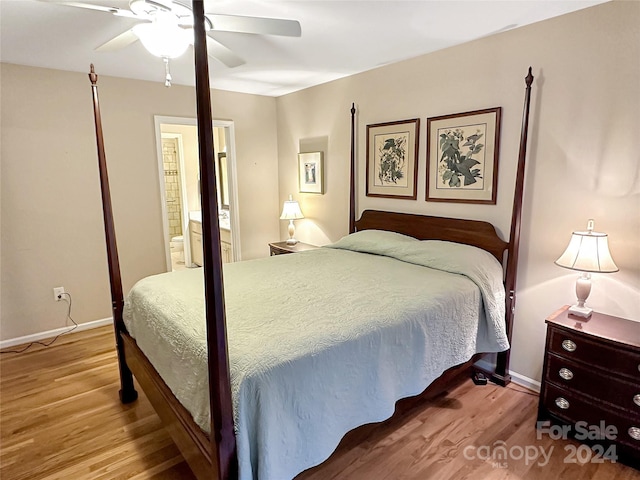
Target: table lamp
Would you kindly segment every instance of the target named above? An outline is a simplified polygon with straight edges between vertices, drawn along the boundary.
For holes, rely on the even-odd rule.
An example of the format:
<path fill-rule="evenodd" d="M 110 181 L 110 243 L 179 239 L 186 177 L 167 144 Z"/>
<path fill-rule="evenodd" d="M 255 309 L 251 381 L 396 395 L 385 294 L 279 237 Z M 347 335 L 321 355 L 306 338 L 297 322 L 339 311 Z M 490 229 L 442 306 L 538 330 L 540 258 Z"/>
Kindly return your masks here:
<path fill-rule="evenodd" d="M 289 245 L 294 245 L 299 242 L 294 238 L 295 228 L 293 221 L 296 219 L 300 219 L 305 218 L 301 211 L 298 201 L 293 200 L 291 195 L 289 195 L 289 199 L 285 201 L 280 219 L 285 220 L 289 220 L 289 224 L 288 229 L 289 239 L 285 242 Z"/>
<path fill-rule="evenodd" d="M 584 304 L 591 291 L 591 277 L 590 272 L 611 273 L 619 270 L 612 258 L 608 246 L 608 237 L 606 233 L 594 232 L 594 220 L 590 219 L 587 226 L 587 231 L 574 232 L 565 251 L 555 262 L 559 266 L 581 272 L 576 283 L 577 304 L 570 307 L 568 312 L 579 317 L 589 318 L 593 310 Z"/>

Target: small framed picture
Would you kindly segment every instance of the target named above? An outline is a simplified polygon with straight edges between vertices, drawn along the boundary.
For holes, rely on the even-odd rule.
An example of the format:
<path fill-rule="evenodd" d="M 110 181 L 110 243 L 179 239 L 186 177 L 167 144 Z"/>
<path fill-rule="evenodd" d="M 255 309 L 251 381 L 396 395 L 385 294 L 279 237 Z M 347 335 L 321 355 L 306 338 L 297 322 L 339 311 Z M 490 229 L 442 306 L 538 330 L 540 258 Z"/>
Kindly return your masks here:
<path fill-rule="evenodd" d="M 366 174 L 366 195 L 372 197 L 398 198 L 415 200 L 417 196 L 417 176 L 419 119 L 414 119 L 377 124 L 367 125 Z"/>
<path fill-rule="evenodd" d="M 315 193 L 324 194 L 323 169 L 323 152 L 310 152 L 308 153 L 302 153 L 298 154 L 299 166 L 299 191 L 302 193 Z"/>
<path fill-rule="evenodd" d="M 501 107 L 436 117 L 427 119 L 427 161 L 426 201 L 489 204 L 496 204 L 500 131 Z"/>

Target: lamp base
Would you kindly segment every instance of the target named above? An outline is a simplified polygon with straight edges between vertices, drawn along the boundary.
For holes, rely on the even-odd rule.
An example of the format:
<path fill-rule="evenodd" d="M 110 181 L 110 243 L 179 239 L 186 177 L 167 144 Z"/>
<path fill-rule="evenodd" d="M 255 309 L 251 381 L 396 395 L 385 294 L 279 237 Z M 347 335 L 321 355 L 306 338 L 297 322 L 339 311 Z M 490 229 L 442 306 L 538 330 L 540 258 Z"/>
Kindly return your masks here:
<path fill-rule="evenodd" d="M 587 307 L 585 303 L 591 291 L 591 275 L 587 272 L 581 272 L 581 273 L 576 282 L 576 293 L 578 302 L 569 308 L 568 312 L 573 315 L 584 318 L 589 318 L 592 314 L 593 310 L 591 308 Z"/>
<path fill-rule="evenodd" d="M 294 245 L 298 243 L 298 242 L 299 241 L 294 238 L 295 231 L 295 227 L 292 219 L 289 220 L 288 231 L 289 237 L 286 242 L 287 245 Z"/>
<path fill-rule="evenodd" d="M 573 305 L 568 310 L 569 314 L 584 318 L 590 318 L 592 314 L 593 310 L 587 306 Z"/>

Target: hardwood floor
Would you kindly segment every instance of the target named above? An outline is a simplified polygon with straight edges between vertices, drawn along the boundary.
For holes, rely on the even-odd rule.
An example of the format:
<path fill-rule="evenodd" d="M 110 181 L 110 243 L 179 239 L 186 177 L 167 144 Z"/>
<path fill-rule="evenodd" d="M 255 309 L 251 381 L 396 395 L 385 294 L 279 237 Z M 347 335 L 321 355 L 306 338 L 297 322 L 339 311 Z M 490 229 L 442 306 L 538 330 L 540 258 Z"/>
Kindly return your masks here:
<path fill-rule="evenodd" d="M 4 480 L 101 479 L 195 479 L 141 391 L 139 400 L 131 405 L 120 405 L 118 398 L 118 378 L 112 328 L 104 327 L 61 337 L 51 348 L 35 347 L 22 354 L 1 354 L 0 362 L 0 478 Z M 519 387 L 475 386 L 470 380 L 464 379 L 451 387 L 450 393 L 428 401 L 411 399 L 400 402 L 393 418 L 383 423 L 361 427 L 348 434 L 332 457 L 320 466 L 304 472 L 297 480 L 504 479 L 613 479 L 617 480 L 640 479 L 640 472 L 622 465 L 610 463 L 564 463 L 570 452 L 564 449 L 578 447 L 579 443 L 551 440 L 548 435 L 536 440 L 535 424 L 537 397 Z M 501 466 L 482 458 L 494 451 L 498 441 L 504 441 L 509 454 Z M 529 460 L 512 458 L 527 450 L 533 458 L 534 447 L 538 456 Z M 542 465 L 541 449 L 552 451 L 547 464 Z"/>

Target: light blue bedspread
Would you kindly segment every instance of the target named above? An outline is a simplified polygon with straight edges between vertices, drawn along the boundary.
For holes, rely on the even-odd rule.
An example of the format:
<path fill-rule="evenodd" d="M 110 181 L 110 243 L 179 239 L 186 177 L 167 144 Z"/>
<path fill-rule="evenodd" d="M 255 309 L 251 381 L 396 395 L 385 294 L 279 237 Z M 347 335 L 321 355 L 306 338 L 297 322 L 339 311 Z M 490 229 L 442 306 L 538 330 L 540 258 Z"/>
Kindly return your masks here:
<path fill-rule="evenodd" d="M 240 479 L 286 480 L 328 458 L 346 432 L 365 423 L 384 420 L 393 414 L 396 400 L 420 393 L 445 370 L 468 360 L 474 353 L 502 351 L 508 348 L 504 325 L 504 294 L 501 265 L 488 253 L 475 248 L 445 242 L 421 241 L 389 232 L 365 231 L 346 237 L 329 248 L 225 265 L 225 294 L 229 354 Z M 128 296 L 124 315 L 127 328 L 170 388 L 204 430 L 209 431 L 207 371 L 202 271 L 195 269 L 148 277 L 137 283 Z"/>

